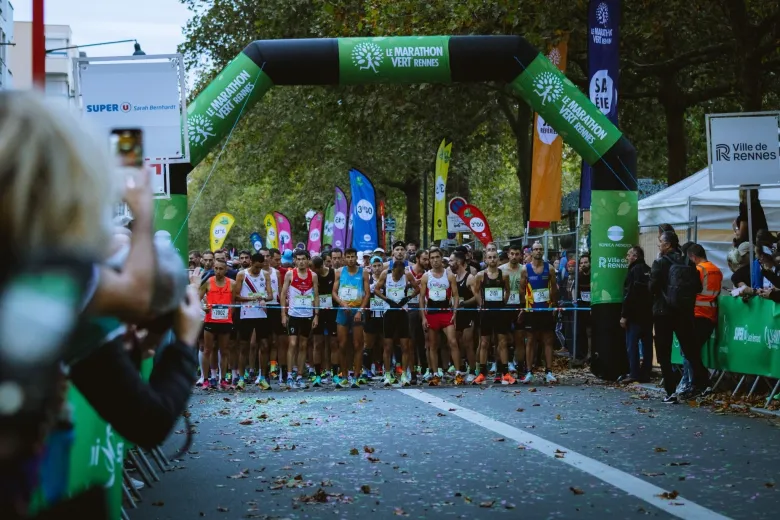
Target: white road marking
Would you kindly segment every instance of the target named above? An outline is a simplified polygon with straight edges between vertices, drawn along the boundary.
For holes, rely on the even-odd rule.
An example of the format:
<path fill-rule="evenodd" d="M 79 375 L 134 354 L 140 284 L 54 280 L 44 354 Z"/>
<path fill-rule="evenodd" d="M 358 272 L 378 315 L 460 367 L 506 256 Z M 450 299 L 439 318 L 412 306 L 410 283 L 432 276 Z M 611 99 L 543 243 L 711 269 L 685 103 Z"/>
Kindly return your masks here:
<path fill-rule="evenodd" d="M 636 477 L 533 434 L 493 419 L 455 403 L 449 402 L 433 395 L 417 389 L 398 389 L 401 393 L 418 400 L 524 445 L 528 449 L 535 450 L 557 461 L 569 465 L 646 502 L 654 507 L 662 510 L 676 517 L 687 520 L 728 520 L 729 518 L 680 496 L 672 500 L 661 498 L 657 495 L 670 491 L 656 486 Z M 563 451 L 563 458 L 556 457 L 556 453 L 560 456 Z"/>

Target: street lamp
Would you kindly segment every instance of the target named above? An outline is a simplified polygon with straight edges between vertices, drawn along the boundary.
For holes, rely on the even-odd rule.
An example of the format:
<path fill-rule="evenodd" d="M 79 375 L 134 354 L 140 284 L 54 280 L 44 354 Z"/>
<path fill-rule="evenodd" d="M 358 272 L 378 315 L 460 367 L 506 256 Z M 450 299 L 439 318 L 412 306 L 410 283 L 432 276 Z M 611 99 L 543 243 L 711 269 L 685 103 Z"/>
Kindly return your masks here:
<path fill-rule="evenodd" d="M 133 56 L 139 56 L 146 55 L 146 53 L 145 52 L 141 50 L 141 48 L 140 44 L 136 41 L 134 45 L 134 49 Z"/>

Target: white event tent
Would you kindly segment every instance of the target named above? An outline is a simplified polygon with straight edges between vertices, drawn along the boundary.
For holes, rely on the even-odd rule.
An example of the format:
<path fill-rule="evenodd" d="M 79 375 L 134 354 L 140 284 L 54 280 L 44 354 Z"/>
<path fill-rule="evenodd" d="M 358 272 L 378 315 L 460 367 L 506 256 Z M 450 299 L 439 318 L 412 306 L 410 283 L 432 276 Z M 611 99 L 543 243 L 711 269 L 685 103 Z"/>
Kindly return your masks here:
<path fill-rule="evenodd" d="M 709 259 L 722 269 L 725 277 L 729 277 L 731 272 L 727 266 L 726 255 L 731 246 L 733 236 L 732 223 L 739 213 L 739 201 L 738 190 L 711 191 L 709 184 L 709 169 L 705 168 L 691 176 L 657 193 L 639 201 L 640 244 L 645 248 L 648 259 L 656 257 L 657 228 L 652 227 L 664 223 L 670 223 L 681 232 L 680 237 L 682 242 L 695 239 L 693 233 L 689 238 L 685 231 L 688 222 L 697 221 L 697 240 L 707 251 Z M 776 232 L 780 231 L 780 189 L 760 190 L 759 197 L 766 216 L 770 231 Z"/>

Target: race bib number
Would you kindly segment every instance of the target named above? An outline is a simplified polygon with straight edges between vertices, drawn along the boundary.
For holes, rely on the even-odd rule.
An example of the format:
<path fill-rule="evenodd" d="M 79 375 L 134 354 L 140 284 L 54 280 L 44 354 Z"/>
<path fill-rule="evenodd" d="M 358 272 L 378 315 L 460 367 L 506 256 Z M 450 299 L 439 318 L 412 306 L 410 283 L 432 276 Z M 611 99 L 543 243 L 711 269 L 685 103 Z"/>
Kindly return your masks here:
<path fill-rule="evenodd" d="M 391 287 L 387 289 L 387 297 L 395 302 L 400 302 L 404 297 L 404 292 L 405 294 L 404 288 L 400 287 Z"/>
<path fill-rule="evenodd" d="M 385 301 L 380 298 L 376 297 L 372 297 L 370 301 L 370 307 L 371 311 L 384 311 L 385 309 Z"/>
<path fill-rule="evenodd" d="M 510 292 L 507 304 L 511 305 L 519 305 L 520 303 L 520 296 L 519 292 L 516 291 Z"/>
<path fill-rule="evenodd" d="M 583 291 L 579 294 L 581 294 L 581 300 L 585 302 L 590 302 L 591 300 L 591 295 L 590 291 Z"/>
<path fill-rule="evenodd" d="M 440 302 L 445 301 L 447 297 L 447 293 L 446 289 L 442 288 L 432 288 L 428 287 L 429 295 L 429 299 L 435 301 Z"/>
<path fill-rule="evenodd" d="M 313 297 L 308 295 L 296 295 L 293 299 L 293 306 L 297 308 L 303 308 L 307 309 L 313 307 Z"/>
<path fill-rule="evenodd" d="M 503 301 L 503 288 L 497 287 L 485 288 L 485 300 L 492 302 L 498 302 Z"/>
<path fill-rule="evenodd" d="M 319 298 L 319 307 L 323 309 L 331 309 L 333 306 L 332 296 L 328 295 L 320 295 Z"/>
<path fill-rule="evenodd" d="M 338 293 L 340 298 L 345 301 L 353 301 L 357 300 L 358 291 L 356 287 L 350 286 L 341 286 Z"/>
<path fill-rule="evenodd" d="M 211 316 L 213 320 L 217 320 L 221 321 L 224 320 L 228 320 L 229 316 L 229 311 L 228 307 L 216 306 L 211 307 Z"/>
<path fill-rule="evenodd" d="M 533 297 L 533 303 L 549 303 L 549 288 L 544 289 L 537 289 L 532 291 Z"/>

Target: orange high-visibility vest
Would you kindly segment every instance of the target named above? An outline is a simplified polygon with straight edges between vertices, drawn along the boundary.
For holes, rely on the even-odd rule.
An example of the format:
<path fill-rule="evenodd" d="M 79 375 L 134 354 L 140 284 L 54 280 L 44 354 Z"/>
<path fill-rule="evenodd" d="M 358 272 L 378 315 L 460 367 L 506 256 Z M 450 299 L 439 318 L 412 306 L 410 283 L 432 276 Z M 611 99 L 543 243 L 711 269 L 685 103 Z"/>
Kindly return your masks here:
<path fill-rule="evenodd" d="M 723 278 L 723 274 L 717 266 L 708 261 L 704 261 L 696 266 L 699 272 L 703 289 L 702 292 L 697 295 L 694 314 L 697 317 L 707 318 L 714 322 L 717 322 L 717 299 L 721 289 Z"/>

